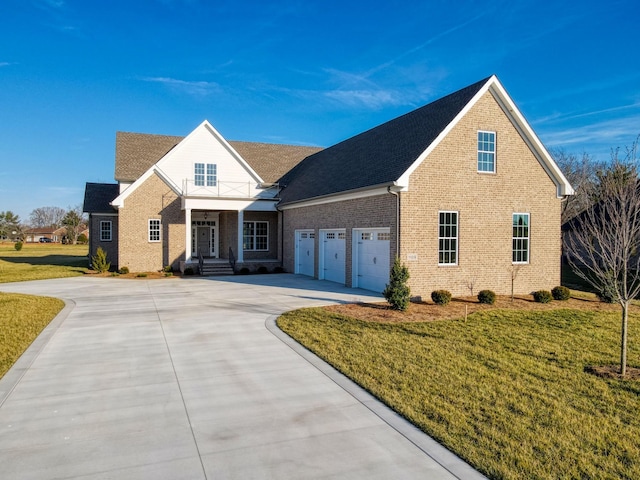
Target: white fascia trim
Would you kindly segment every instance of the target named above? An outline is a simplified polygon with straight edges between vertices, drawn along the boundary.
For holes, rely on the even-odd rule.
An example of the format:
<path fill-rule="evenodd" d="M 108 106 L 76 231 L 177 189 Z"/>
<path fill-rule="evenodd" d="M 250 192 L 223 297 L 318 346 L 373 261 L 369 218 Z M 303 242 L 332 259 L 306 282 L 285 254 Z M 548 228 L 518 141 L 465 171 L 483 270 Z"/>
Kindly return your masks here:
<path fill-rule="evenodd" d="M 491 84 L 491 92 L 505 113 L 510 119 L 538 160 L 547 173 L 557 186 L 557 196 L 561 197 L 574 194 L 575 192 L 569 182 L 548 152 L 504 88 L 496 78 Z"/>
<path fill-rule="evenodd" d="M 111 205 L 119 209 L 124 206 L 124 202 L 128 196 L 132 193 L 142 184 L 155 173 L 165 183 L 178 195 L 182 194 L 181 190 L 157 167 L 158 164 L 151 167 L 122 193 L 115 198 L 111 203 Z"/>
<path fill-rule="evenodd" d="M 493 80 L 494 81 L 498 81 L 494 74 L 486 83 L 457 115 L 445 128 L 428 147 L 417 159 L 403 174 L 398 180 L 397 183 L 409 186 L 409 177 L 422 163 L 426 158 L 439 144 L 471 109 L 488 90 Z"/>
<path fill-rule="evenodd" d="M 408 190 L 407 188 L 402 186 L 386 184 L 382 186 L 377 186 L 363 190 L 349 192 L 306 200 L 286 205 L 278 206 L 278 210 L 285 210 L 332 203 L 355 199 L 367 198 L 368 197 L 388 194 L 390 190 L 395 192 Z"/>
<path fill-rule="evenodd" d="M 225 199 L 200 197 L 182 197 L 181 206 L 181 210 L 214 210 L 239 211 L 243 210 L 250 211 L 277 212 L 277 202 L 273 200 L 257 200 L 237 199 L 223 198 Z"/>

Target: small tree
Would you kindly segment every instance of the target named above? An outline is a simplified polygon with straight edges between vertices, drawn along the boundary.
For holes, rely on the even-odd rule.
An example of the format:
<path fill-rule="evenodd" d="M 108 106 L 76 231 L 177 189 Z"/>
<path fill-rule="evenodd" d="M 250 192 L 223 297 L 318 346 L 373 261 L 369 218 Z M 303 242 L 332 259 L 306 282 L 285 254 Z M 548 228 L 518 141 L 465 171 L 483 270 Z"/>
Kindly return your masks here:
<path fill-rule="evenodd" d="M 69 208 L 61 223 L 66 229 L 66 234 L 72 244 L 76 245 L 79 232 L 79 226 L 83 223 L 82 210 L 80 206 L 73 208 Z"/>
<path fill-rule="evenodd" d="M 637 155 L 638 138 L 631 148 L 627 148 L 625 158 L 620 159 L 618 150 L 613 151 L 611 164 L 607 170 L 600 170 L 597 174 L 597 183 L 591 191 L 590 198 L 593 203 L 585 209 L 569 223 L 570 230 L 564 237 L 565 247 L 568 262 L 575 273 L 589 283 L 598 292 L 605 292 L 621 306 L 620 374 L 626 375 L 627 355 L 628 311 L 631 301 L 640 294 L 640 202 Z"/>
<path fill-rule="evenodd" d="M 382 293 L 393 309 L 401 311 L 407 311 L 410 301 L 410 289 L 407 283 L 409 276 L 409 272 L 407 267 L 403 265 L 398 257 L 396 257 L 390 275 L 390 282 Z"/>
<path fill-rule="evenodd" d="M 110 268 L 111 264 L 107 260 L 107 255 L 105 251 L 99 246 L 96 253 L 92 258 L 92 265 L 93 269 L 99 273 L 107 272 Z"/>

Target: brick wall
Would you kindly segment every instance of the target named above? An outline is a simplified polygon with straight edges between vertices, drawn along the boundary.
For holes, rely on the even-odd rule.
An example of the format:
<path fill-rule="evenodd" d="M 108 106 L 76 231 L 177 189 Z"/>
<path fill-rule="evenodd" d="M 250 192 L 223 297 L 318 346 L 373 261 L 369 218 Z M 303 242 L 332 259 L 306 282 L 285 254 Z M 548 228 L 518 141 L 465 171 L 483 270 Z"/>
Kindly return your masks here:
<path fill-rule="evenodd" d="M 295 230 L 306 229 L 311 229 L 316 232 L 314 269 L 316 279 L 318 275 L 319 230 L 344 228 L 346 232 L 346 286 L 352 286 L 352 228 L 363 228 L 390 227 L 392 233 L 389 259 L 390 265 L 395 255 L 395 232 L 396 198 L 390 194 L 381 195 L 326 204 L 283 210 L 283 265 L 286 271 L 294 273 L 295 269 Z"/>
<path fill-rule="evenodd" d="M 161 270 L 165 265 L 172 265 L 173 269 L 178 269 L 180 261 L 185 259 L 185 220 L 184 213 L 181 209 L 180 198 L 156 175 L 154 174 L 124 200 L 124 205 L 119 211 L 119 267 L 126 266 L 133 272 L 155 271 Z M 148 242 L 148 223 L 149 219 L 161 219 L 161 242 Z"/>
<path fill-rule="evenodd" d="M 443 288 L 449 290 L 455 295 L 471 295 L 471 285 L 475 294 L 482 289 L 490 289 L 499 294 L 509 294 L 511 290 L 511 273 L 516 269 L 515 292 L 525 294 L 542 288 L 549 289 L 560 283 L 561 238 L 560 233 L 560 201 L 556 196 L 556 187 L 491 95 L 487 93 L 456 126 L 444 140 L 411 176 L 409 191 L 401 193 L 401 258 L 410 269 L 412 293 L 428 298 L 433 290 Z M 438 213 L 442 210 L 459 211 L 459 257 L 457 266 L 438 266 Z M 512 213 L 530 213 L 530 263 L 519 267 L 512 265 Z M 496 174 L 477 173 L 477 130 L 496 131 Z"/>

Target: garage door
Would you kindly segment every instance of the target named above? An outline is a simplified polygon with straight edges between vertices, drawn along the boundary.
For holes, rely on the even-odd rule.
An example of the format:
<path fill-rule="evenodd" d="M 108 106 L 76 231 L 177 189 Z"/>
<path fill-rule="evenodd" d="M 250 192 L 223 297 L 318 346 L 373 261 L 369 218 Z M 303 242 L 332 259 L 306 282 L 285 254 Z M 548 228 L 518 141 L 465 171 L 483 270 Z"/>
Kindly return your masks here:
<path fill-rule="evenodd" d="M 382 292 L 389 280 L 390 262 L 390 230 L 387 228 L 379 229 L 354 229 L 354 287 L 370 290 L 377 292 Z"/>
<path fill-rule="evenodd" d="M 295 256 L 296 268 L 295 273 L 314 277 L 315 233 L 313 230 L 296 230 L 296 249 Z"/>
<path fill-rule="evenodd" d="M 346 235 L 344 230 L 323 230 L 320 232 L 321 238 L 319 264 L 319 278 L 339 283 L 344 285 L 346 277 L 345 272 L 345 243 Z"/>

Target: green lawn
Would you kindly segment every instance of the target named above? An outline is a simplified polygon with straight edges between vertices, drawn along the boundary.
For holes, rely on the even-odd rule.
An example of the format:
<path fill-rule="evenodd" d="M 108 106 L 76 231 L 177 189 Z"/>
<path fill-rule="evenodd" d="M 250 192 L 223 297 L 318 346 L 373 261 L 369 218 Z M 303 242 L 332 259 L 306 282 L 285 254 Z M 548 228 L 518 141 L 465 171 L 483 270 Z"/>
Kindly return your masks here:
<path fill-rule="evenodd" d="M 0 243 L 0 283 L 76 276 L 84 274 L 88 271 L 88 245 L 36 244 L 24 244 L 22 251 L 16 251 L 12 242 Z"/>
<path fill-rule="evenodd" d="M 64 302 L 58 299 L 46 297 L 38 297 L 26 295 L 4 293 L 0 292 L 0 378 L 6 373 L 20 356 L 40 333 L 59 312 L 64 306 Z"/>
<path fill-rule="evenodd" d="M 618 359 L 619 313 L 561 309 L 546 311 L 489 310 L 472 314 L 467 321 L 452 320 L 412 323 L 376 323 L 360 321 L 318 308 L 287 313 L 277 320 L 280 328 L 365 388 L 490 478 L 499 479 L 554 479 L 563 478 L 640 479 L 640 383 L 635 381 L 606 380 L 584 372 L 587 365 L 615 364 Z M 634 313 L 630 319 L 629 360 L 635 367 L 640 360 L 638 314 Z"/>

